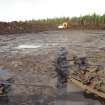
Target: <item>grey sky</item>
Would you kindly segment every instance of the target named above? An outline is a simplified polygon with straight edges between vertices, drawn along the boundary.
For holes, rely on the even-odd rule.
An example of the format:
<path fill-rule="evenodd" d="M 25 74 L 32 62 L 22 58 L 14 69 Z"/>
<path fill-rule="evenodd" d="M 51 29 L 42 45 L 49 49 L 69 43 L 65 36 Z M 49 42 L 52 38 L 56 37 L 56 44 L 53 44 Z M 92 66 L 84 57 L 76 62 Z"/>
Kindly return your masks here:
<path fill-rule="evenodd" d="M 70 17 L 74 16 L 78 16 L 87 14 L 91 14 L 95 12 L 99 14 L 103 14 L 105 12 L 105 8 L 104 4 L 105 4 L 104 0 L 0 0 L 0 21 L 6 21 L 23 20 L 37 19 L 48 18 L 59 17 L 66 16 L 70 16 Z"/>

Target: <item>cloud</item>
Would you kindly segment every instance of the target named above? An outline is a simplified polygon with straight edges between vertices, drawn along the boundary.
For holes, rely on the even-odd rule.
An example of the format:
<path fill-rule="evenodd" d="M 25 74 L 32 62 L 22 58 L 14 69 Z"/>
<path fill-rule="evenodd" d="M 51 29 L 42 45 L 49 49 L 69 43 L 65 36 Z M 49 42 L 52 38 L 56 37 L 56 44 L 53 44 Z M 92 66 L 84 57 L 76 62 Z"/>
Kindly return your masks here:
<path fill-rule="evenodd" d="M 99 14 L 103 14 L 105 9 L 105 5 L 104 7 L 105 1 L 103 0 L 0 0 L 0 11 L 1 15 L 0 16 L 0 20 L 4 20 L 8 21 L 15 20 L 27 20 L 31 19 L 48 18 L 66 16 L 70 16 L 70 17 L 74 16 L 78 16 L 87 14 L 91 14 L 95 12 Z"/>

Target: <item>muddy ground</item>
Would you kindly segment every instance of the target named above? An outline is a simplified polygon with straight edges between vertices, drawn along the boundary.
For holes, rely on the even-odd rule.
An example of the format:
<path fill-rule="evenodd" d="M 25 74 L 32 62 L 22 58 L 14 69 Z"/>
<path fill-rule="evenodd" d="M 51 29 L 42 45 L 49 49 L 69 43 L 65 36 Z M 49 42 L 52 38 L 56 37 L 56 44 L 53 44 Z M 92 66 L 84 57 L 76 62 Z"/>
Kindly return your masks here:
<path fill-rule="evenodd" d="M 91 64 L 100 64 L 104 66 L 105 62 L 105 31 L 100 30 L 62 30 L 58 31 L 49 31 L 36 33 L 28 34 L 20 34 L 4 35 L 0 35 L 0 68 L 4 70 L 8 70 L 12 75 L 13 73 L 14 84 L 12 85 L 12 89 L 10 93 L 9 94 L 9 102 L 1 102 L 0 100 L 0 105 L 102 105 L 100 101 L 101 100 L 96 99 L 92 96 L 93 97 L 86 97 L 84 94 L 83 90 L 73 84 L 69 81 L 66 87 L 61 88 L 57 88 L 58 77 L 56 72 L 54 63 L 56 60 L 61 47 L 65 47 L 68 53 L 67 58 L 67 59 L 71 59 L 73 55 L 80 56 L 86 56 Z M 69 67 L 69 74 L 71 69 Z"/>

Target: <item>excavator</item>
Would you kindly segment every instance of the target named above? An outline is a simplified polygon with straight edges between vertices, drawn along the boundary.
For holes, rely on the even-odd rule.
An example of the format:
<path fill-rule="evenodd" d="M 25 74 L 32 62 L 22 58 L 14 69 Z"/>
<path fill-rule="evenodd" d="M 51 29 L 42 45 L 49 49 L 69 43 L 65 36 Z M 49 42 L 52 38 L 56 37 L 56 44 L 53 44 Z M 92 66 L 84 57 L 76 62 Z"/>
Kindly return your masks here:
<path fill-rule="evenodd" d="M 58 29 L 67 29 L 69 26 L 68 22 L 66 22 L 62 23 L 62 24 L 58 26 Z"/>

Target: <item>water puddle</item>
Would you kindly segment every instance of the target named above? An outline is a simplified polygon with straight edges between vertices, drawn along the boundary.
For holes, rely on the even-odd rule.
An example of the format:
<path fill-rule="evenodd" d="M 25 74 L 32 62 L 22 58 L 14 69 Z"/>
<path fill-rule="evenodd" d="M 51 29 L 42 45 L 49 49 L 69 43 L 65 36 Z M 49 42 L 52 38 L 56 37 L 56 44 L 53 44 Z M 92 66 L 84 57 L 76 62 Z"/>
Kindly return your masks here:
<path fill-rule="evenodd" d="M 19 46 L 15 48 L 19 49 L 32 49 L 39 48 L 43 45 L 19 45 Z"/>
<path fill-rule="evenodd" d="M 9 73 L 9 71 L 4 69 L 0 68 L 0 79 L 2 80 L 6 80 L 10 78 L 11 78 L 12 74 Z"/>

